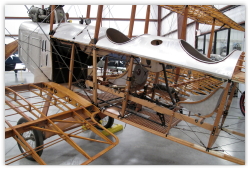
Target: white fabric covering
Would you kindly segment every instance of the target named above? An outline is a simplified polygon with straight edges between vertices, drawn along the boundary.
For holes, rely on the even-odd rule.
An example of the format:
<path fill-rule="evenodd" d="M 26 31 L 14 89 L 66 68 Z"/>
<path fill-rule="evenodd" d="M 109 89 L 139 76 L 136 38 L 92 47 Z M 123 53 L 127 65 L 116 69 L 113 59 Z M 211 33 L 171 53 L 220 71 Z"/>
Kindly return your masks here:
<path fill-rule="evenodd" d="M 190 102 L 188 103 L 184 103 L 180 102 L 180 106 L 181 106 L 196 114 L 200 113 L 201 116 L 205 116 L 214 112 L 219 105 L 221 101 L 225 87 L 227 83 L 225 83 L 220 87 L 224 87 L 222 88 L 217 89 L 217 90 L 214 94 L 199 96 L 192 96 L 188 99 L 183 102 Z M 200 100 L 206 99 L 204 98 L 209 97 L 204 101 L 202 101 Z M 202 102 L 195 103 L 198 101 L 200 101 Z"/>

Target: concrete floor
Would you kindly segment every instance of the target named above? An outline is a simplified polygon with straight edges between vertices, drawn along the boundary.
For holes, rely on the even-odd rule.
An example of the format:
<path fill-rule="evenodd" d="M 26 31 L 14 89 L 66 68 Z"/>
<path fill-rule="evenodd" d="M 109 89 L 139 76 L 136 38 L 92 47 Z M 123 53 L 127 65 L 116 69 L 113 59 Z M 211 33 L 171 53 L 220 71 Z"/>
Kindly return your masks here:
<path fill-rule="evenodd" d="M 93 161 L 90 165 L 234 165 L 234 163 L 203 153 L 155 135 L 117 120 L 115 120 L 115 124 L 122 124 L 125 128 L 121 131 L 114 134 L 121 140 L 118 145 L 100 157 Z M 67 143 L 61 142 L 59 144 L 48 148 L 43 151 L 42 158 L 47 164 L 54 165 L 78 165 L 84 162 L 83 156 L 72 148 Z M 234 135 L 230 135 L 222 131 L 220 136 L 216 142 L 216 145 L 225 145 L 221 148 L 231 155 L 241 159 L 245 160 L 245 139 Z M 239 106 L 239 99 L 234 97 L 229 113 L 229 118 L 225 124 L 234 124 L 227 128 L 235 129 L 240 132 L 245 133 L 245 118 L 241 113 Z M 27 71 L 21 71 L 16 76 L 14 72 L 5 72 L 5 86 L 21 84 L 32 83 L 34 78 L 33 74 Z M 5 140 L 5 159 L 15 155 L 20 154 L 20 152 L 14 139 L 10 138 Z M 187 140 L 192 140 L 193 136 L 187 132 L 181 131 L 177 129 L 171 129 L 171 135 L 177 137 Z M 93 146 L 93 143 L 81 140 L 77 141 L 76 142 L 87 151 L 92 152 L 100 148 L 104 146 Z M 38 165 L 37 163 L 26 159 L 22 159 L 12 164 L 13 165 Z M 200 134 L 197 136 L 203 141 L 207 141 L 208 137 L 209 136 Z M 180 122 L 177 127 L 183 128 L 183 127 L 187 126 L 185 122 Z M 92 132 L 86 132 L 82 135 L 93 136 Z M 192 126 L 192 130 L 199 130 Z M 12 120 L 14 124 L 18 120 Z M 234 144 L 228 146 L 229 142 Z M 47 140 L 52 140 L 53 138 L 45 139 Z M 244 140 L 243 142 L 239 142 L 239 140 Z"/>

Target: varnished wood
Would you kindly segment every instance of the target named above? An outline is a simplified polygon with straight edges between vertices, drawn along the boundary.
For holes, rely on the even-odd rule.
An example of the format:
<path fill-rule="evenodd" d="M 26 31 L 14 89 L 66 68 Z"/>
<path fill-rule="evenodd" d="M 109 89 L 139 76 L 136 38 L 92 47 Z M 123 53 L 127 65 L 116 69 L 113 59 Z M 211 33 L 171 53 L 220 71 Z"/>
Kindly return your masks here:
<path fill-rule="evenodd" d="M 188 7 L 189 6 L 185 6 L 184 13 L 183 17 L 179 17 L 181 18 L 180 22 L 178 19 L 178 38 L 181 39 L 185 40 L 186 42 L 186 35 L 187 23 Z M 178 67 L 177 67 L 175 72 L 176 74 L 175 79 L 175 83 L 177 83 L 179 76 L 180 72 L 180 68 Z M 180 15 L 179 13 L 178 16 Z"/>
<path fill-rule="evenodd" d="M 127 74 L 128 71 L 127 70 L 122 73 L 118 75 L 114 76 L 113 75 L 111 76 L 106 76 L 106 80 L 112 80 L 120 78 Z"/>
<path fill-rule="evenodd" d="M 11 89 L 7 88 L 9 87 L 4 87 L 13 93 L 15 97 L 11 97 L 11 96 L 6 94 L 6 96 L 7 96 L 13 100 L 20 105 L 24 107 L 23 108 L 30 112 L 31 114 L 37 118 L 39 117 L 31 110 L 33 109 L 37 111 L 38 109 L 36 107 L 23 97 L 22 96 Z M 10 102 L 6 100 L 6 104 L 7 104 L 13 108 L 11 109 L 13 109 L 18 112 L 18 113 L 22 115 L 22 111 L 21 113 L 20 110 L 14 106 L 12 104 L 12 107 Z M 28 105 L 28 107 L 23 105 L 22 103 L 17 101 L 16 99 L 15 101 L 16 96 L 17 96 Z M 27 119 L 27 120 L 31 120 L 29 119 L 31 118 Z"/>
<path fill-rule="evenodd" d="M 188 6 L 186 6 L 184 10 L 184 14 L 182 22 L 181 27 L 178 27 L 178 29 L 181 28 L 181 34 L 180 39 L 182 39 L 186 41 L 186 37 L 187 23 L 188 8 Z"/>
<path fill-rule="evenodd" d="M 88 106 L 87 101 L 75 94 L 70 90 L 64 87 L 52 82 L 42 84 L 43 89 L 50 92 L 46 94 L 49 94 L 59 96 L 67 102 L 73 104 L 78 101 L 80 107 L 75 109 L 67 108 L 68 110 L 62 113 L 58 113 L 50 116 L 46 116 L 43 111 L 41 111 L 36 108 L 24 98 L 23 100 L 27 103 L 29 107 L 35 110 L 37 114 L 41 115 L 39 119 L 29 121 L 23 124 L 17 125 L 13 127 L 6 122 L 9 127 L 5 129 L 5 138 L 14 137 L 20 145 L 34 157 L 39 164 L 45 164 L 42 159 L 33 154 L 37 152 L 32 148 L 25 144 L 25 141 L 20 141 L 21 137 L 21 133 L 34 129 L 42 131 L 46 131 L 45 138 L 58 134 L 62 139 L 68 143 L 80 153 L 88 159 L 82 164 L 86 164 L 91 162 L 118 144 L 119 140 L 113 141 L 107 137 L 94 127 L 98 123 L 92 117 L 88 121 L 84 118 L 89 118 L 90 116 L 98 114 L 101 111 L 93 105 L 91 105 L 90 111 L 81 106 L 85 105 Z M 111 145 L 106 148 L 100 152 L 93 156 L 91 156 L 87 153 L 73 141 L 70 137 L 88 140 L 95 142 L 105 143 Z M 76 127 L 81 125 L 82 123 L 89 128 L 93 132 L 104 140 L 104 141 L 77 136 L 73 134 L 69 134 L 64 132 L 65 131 Z M 32 88 L 27 88 L 26 91 L 32 90 L 33 93 L 39 96 L 44 96 L 44 94 L 40 87 L 29 85 Z M 17 96 L 21 98 L 22 97 L 10 88 L 6 87 L 8 94 L 13 93 Z M 104 128 L 103 126 L 99 125 L 102 128 L 108 132 L 111 136 L 115 136 L 111 132 Z M 50 103 L 50 99 L 54 96 L 49 96 L 48 102 Z M 59 122 L 55 124 L 54 121 Z M 18 138 L 15 138 L 17 134 Z M 89 112 L 92 111 L 92 114 Z M 12 97 L 14 99 L 16 98 Z M 117 139 L 117 137 L 114 138 Z"/>
<path fill-rule="evenodd" d="M 93 158 L 86 161 L 83 163 L 81 164 L 84 165 L 88 164 L 105 153 L 114 147 L 119 143 L 119 140 L 117 136 L 116 136 L 107 129 L 100 124 L 101 125 L 97 125 L 99 126 L 111 135 L 115 140 L 115 141 L 111 143 L 113 144 L 109 146 L 97 154 L 91 157 Z M 97 121 L 95 119 L 96 113 L 93 113 L 91 117 L 92 121 L 95 122 Z M 112 141 L 107 138 L 106 139 L 110 141 Z M 104 138 L 106 137 L 104 136 L 106 135 L 102 136 Z M 101 132 L 100 134 L 102 134 Z"/>
<path fill-rule="evenodd" d="M 96 105 L 97 103 L 97 62 L 96 49 L 93 49 L 93 74 L 92 72 L 93 76 L 93 85 L 94 83 L 93 90 L 93 101 Z"/>
<path fill-rule="evenodd" d="M 132 74 L 133 68 L 134 58 L 132 57 L 131 56 L 128 69 L 127 80 L 126 84 L 125 91 L 123 98 L 122 107 L 121 114 L 122 118 L 124 116 L 128 101 L 129 97 L 129 93 L 132 79 Z"/>
<path fill-rule="evenodd" d="M 86 18 L 90 18 L 90 15 L 91 5 L 87 5 L 87 7 Z"/>
<path fill-rule="evenodd" d="M 146 17 L 144 29 L 144 34 L 147 34 L 148 32 L 149 21 L 150 15 L 150 5 L 147 5 Z"/>
<path fill-rule="evenodd" d="M 12 129 L 16 136 L 17 135 L 18 137 L 18 139 L 15 135 L 15 137 L 14 137 L 19 144 L 27 151 L 30 151 L 32 155 L 32 156 L 39 164 L 46 165 L 46 164 L 34 150 L 26 141 L 16 130 L 15 127 L 14 127 L 7 121 L 4 122 Z"/>
<path fill-rule="evenodd" d="M 150 129 L 146 127 L 133 122 L 129 121 L 125 119 L 120 119 L 120 121 L 124 122 L 131 125 L 146 131 L 164 138 L 183 145 L 191 148 L 205 153 L 220 158 L 233 162 L 238 164 L 245 165 L 245 161 L 234 157 L 229 155 L 224 154 L 220 152 L 211 150 L 212 151 L 207 152 L 205 148 L 196 144 L 189 142 L 179 138 L 175 137 L 170 134 L 166 136 L 166 134 L 164 134 L 152 129 Z M 108 111 L 104 111 L 107 112 L 105 113 L 111 116 L 113 114 L 108 113 Z"/>
<path fill-rule="evenodd" d="M 216 17 L 216 26 L 227 28 L 231 28 L 242 31 L 245 31 L 245 28 L 244 28 L 240 25 L 234 21 L 232 20 L 212 5 L 189 5 L 189 9 L 188 18 L 199 22 L 199 23 L 212 25 L 214 17 L 215 19 Z M 159 5 L 162 7 L 174 12 L 178 13 L 183 14 L 183 7 L 186 5 Z"/>
<path fill-rule="evenodd" d="M 5 45 L 5 60 L 11 55 L 17 51 L 18 47 L 18 40 L 16 40 L 10 43 Z"/>
<path fill-rule="evenodd" d="M 5 101 L 5 102 L 8 106 L 14 110 L 23 117 L 27 120 L 30 121 L 31 121 L 33 120 L 24 113 L 24 112 L 19 109 L 14 106 L 16 105 L 13 105 L 10 101 L 6 100 Z"/>
<path fill-rule="evenodd" d="M 158 10 L 157 21 L 157 26 L 158 24 L 157 29 L 157 36 L 161 36 L 161 28 L 162 22 L 161 18 L 162 8 L 161 6 L 158 6 Z"/>
<path fill-rule="evenodd" d="M 223 114 L 224 107 L 226 102 L 228 93 L 230 86 L 231 83 L 228 82 L 225 89 L 223 94 L 222 99 L 218 108 L 217 114 L 213 125 L 214 131 L 215 132 L 211 132 L 207 147 L 208 148 L 212 148 L 213 145 L 219 134 L 221 129 L 219 127 L 219 123 Z"/>
<path fill-rule="evenodd" d="M 237 72 L 233 74 L 232 79 L 233 81 L 241 83 L 245 83 L 245 73 L 243 72 Z"/>
<path fill-rule="evenodd" d="M 226 110 L 226 114 L 224 113 L 223 116 L 222 120 L 221 121 L 221 125 L 219 126 L 223 127 L 225 121 L 228 115 L 228 112 L 232 102 L 236 88 L 236 84 L 238 83 L 234 83 L 233 86 L 232 90 L 231 88 L 230 96 L 228 97 L 227 104 L 224 110 L 224 112 L 225 112 Z"/>
<path fill-rule="evenodd" d="M 214 36 L 215 22 L 215 18 L 214 18 L 212 26 L 212 28 L 210 36 L 209 44 L 207 54 L 207 58 L 210 58 L 212 47 L 213 40 Z"/>
<path fill-rule="evenodd" d="M 50 33 L 53 29 L 54 19 L 55 13 L 54 15 L 55 5 L 51 5 L 51 9 L 50 20 Z"/>
<path fill-rule="evenodd" d="M 72 80 L 73 74 L 74 64 L 75 50 L 75 44 L 72 44 L 71 55 L 70 61 L 69 76 L 68 84 L 68 88 L 71 89 L 72 84 Z"/>
<path fill-rule="evenodd" d="M 35 87 L 29 86 L 32 84 L 32 85 L 36 85 L 38 87 L 42 87 L 43 85 L 44 84 L 40 82 L 38 83 L 33 83 L 26 84 L 16 85 L 8 86 L 8 88 L 14 90 L 16 92 L 28 90 L 31 90 Z M 9 93 L 9 91 L 7 90 L 5 90 L 5 94 Z"/>
<path fill-rule="evenodd" d="M 132 5 L 131 15 L 130 19 L 130 23 L 129 27 L 128 36 L 130 38 L 132 38 L 133 29 L 134 25 L 134 22 L 136 10 L 136 5 Z"/>
<path fill-rule="evenodd" d="M 99 33 L 101 20 L 102 18 L 103 5 L 98 5 L 98 8 L 97 17 L 95 29 L 94 38 L 94 43 L 95 45 L 98 40 Z"/>
<path fill-rule="evenodd" d="M 54 90 L 50 92 L 52 92 L 55 95 L 64 99 L 65 101 L 65 97 L 69 96 L 71 97 L 71 101 L 70 104 L 71 102 L 74 106 L 76 102 L 77 103 L 80 104 L 77 106 L 81 106 L 86 107 L 92 106 L 94 107 L 88 100 L 84 99 L 72 91 L 56 83 L 52 82 L 45 82 L 47 83 L 43 83 L 48 86 L 48 89 L 56 89 L 57 91 L 57 92 L 56 94 Z M 96 106 L 95 108 L 97 108 Z"/>
<path fill-rule="evenodd" d="M 196 50 L 198 47 L 198 42 L 197 38 L 199 37 L 196 37 L 200 35 L 198 35 L 199 27 L 199 22 L 195 21 L 195 42 L 194 42 Z"/>
<path fill-rule="evenodd" d="M 223 128 L 222 129 L 222 130 L 227 132 L 230 133 L 243 137 L 245 137 L 245 134 L 235 131 L 229 129 Z"/>
<path fill-rule="evenodd" d="M 159 75 L 160 73 L 158 71 L 156 74 L 155 72 L 154 84 L 158 84 L 159 79 Z M 156 91 L 155 92 L 155 88 L 152 93 L 151 99 L 154 99 Z"/>
<path fill-rule="evenodd" d="M 165 114 L 172 116 L 172 110 L 159 106 L 154 103 L 152 103 L 148 101 L 134 97 L 131 95 L 129 95 L 127 99 L 143 106 L 150 108 L 155 111 L 160 113 Z M 212 131 L 213 127 L 212 125 L 204 122 L 202 125 L 199 121 L 197 122 L 195 122 L 195 119 L 179 113 L 177 112 L 176 111 L 174 117 L 178 119 L 182 120 L 195 125 L 201 127 L 210 131 Z M 106 91 L 110 93 L 120 97 L 124 97 L 124 93 L 122 92 L 118 92 L 113 89 L 110 88 L 105 86 L 101 85 L 98 84 L 98 89 L 103 90 L 101 91 Z M 87 85 L 92 87 L 93 85 L 93 83 L 91 81 L 87 80 L 86 83 Z"/>
<path fill-rule="evenodd" d="M 51 96 L 47 95 L 47 98 L 45 102 L 44 101 L 44 105 L 42 111 L 46 116 L 48 115 L 48 111 L 50 106 L 50 102 L 52 98 Z M 42 96 L 42 95 L 41 94 L 41 96 Z"/>

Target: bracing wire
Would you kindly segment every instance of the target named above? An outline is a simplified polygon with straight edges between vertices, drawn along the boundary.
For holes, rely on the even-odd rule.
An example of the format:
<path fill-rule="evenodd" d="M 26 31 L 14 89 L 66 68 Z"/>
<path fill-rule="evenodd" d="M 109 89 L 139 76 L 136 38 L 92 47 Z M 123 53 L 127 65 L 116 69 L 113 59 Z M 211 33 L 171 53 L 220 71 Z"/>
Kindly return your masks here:
<path fill-rule="evenodd" d="M 49 78 L 37 64 L 28 53 L 27 51 L 23 49 L 19 42 L 18 40 L 18 43 L 20 47 L 21 48 L 22 48 L 22 49 L 32 61 L 36 66 L 48 80 L 49 81 L 51 81 Z M 5 28 L 7 32 L 11 35 L 11 38 L 12 36 L 14 40 L 15 39 L 6 28 Z"/>
<path fill-rule="evenodd" d="M 79 7 L 79 5 L 77 5 L 79 12 L 81 16 L 79 17 L 83 16 Z"/>
<path fill-rule="evenodd" d="M 106 97 L 104 98 L 109 97 L 109 99 L 112 99 L 112 96 L 108 96 L 107 92 L 106 94 L 105 93 L 101 95 L 105 95 L 107 95 L 102 98 Z M 196 132 L 191 128 L 193 126 L 187 125 L 191 130 L 191 132 Z M 59 54 L 59 57 L 67 57 L 65 56 L 64 56 Z M 237 139 L 241 141 L 236 142 L 234 143 L 238 143 L 243 141 L 239 139 Z M 197 131 L 196 130 L 197 133 L 201 133 L 203 132 Z M 226 145 L 221 145 L 223 146 L 230 145 L 228 144 L 224 144 Z M 196 137 L 200 140 L 198 136 L 196 134 Z M 82 64 L 83 64 L 85 63 L 79 62 Z M 196 143 L 198 143 L 200 142 L 197 142 L 195 139 Z M 68 68 L 66 64 L 65 66 Z M 150 109 L 154 109 L 152 108 L 154 107 L 150 108 Z M 188 136 L 191 138 L 189 134 Z M 209 134 L 208 134 L 206 135 L 211 135 Z M 186 120 L 185 122 L 187 123 Z M 184 131 L 183 128 L 182 130 Z M 194 140 L 193 138 L 192 140 Z M 237 152 L 236 150 L 235 152 Z"/>
<path fill-rule="evenodd" d="M 58 57 L 59 56 L 60 57 L 64 64 L 68 69 L 70 72 L 70 70 L 68 66 L 64 60 L 63 61 L 62 55 L 58 52 L 53 43 L 51 43 L 52 47 L 56 53 Z M 38 22 L 37 21 L 38 26 L 42 31 L 44 35 L 45 35 L 49 42 L 52 42 L 50 40 L 42 28 Z M 66 82 L 63 75 L 62 70 L 60 71 L 62 75 L 62 77 L 64 80 L 64 82 Z M 58 62 L 60 68 L 62 68 L 61 64 L 62 63 Z M 76 79 L 75 75 L 72 73 L 73 77 Z M 89 98 L 90 100 L 91 102 L 92 100 L 90 98 Z M 88 97 L 90 96 L 87 95 L 87 92 L 86 94 Z M 39 67 L 38 68 L 42 71 Z M 43 71 L 42 73 L 44 74 Z"/>
<path fill-rule="evenodd" d="M 156 18 L 154 16 L 158 17 L 157 16 L 154 8 L 154 5 L 151 5 L 151 8 L 153 9 L 154 15 L 153 17 L 152 10 L 151 10 L 150 9 L 150 14 L 152 18 Z M 154 23 L 156 31 L 157 30 L 157 26 L 155 21 Z"/>
<path fill-rule="evenodd" d="M 114 18 L 113 14 L 112 14 L 111 10 L 114 6 L 110 9 L 109 4 L 107 7 L 109 11 L 109 15 L 113 16 L 111 17 Z M 115 20 L 114 19 L 115 24 L 119 31 L 120 31 L 120 30 L 119 26 Z M 110 27 L 110 20 L 109 22 L 109 29 Z"/>
<path fill-rule="evenodd" d="M 138 17 L 138 15 L 142 9 L 145 5 L 143 5 L 137 13 L 136 11 L 135 17 L 135 19 L 137 15 Z M 125 30 L 129 27 L 130 23 L 124 28 L 123 32 L 125 32 Z"/>

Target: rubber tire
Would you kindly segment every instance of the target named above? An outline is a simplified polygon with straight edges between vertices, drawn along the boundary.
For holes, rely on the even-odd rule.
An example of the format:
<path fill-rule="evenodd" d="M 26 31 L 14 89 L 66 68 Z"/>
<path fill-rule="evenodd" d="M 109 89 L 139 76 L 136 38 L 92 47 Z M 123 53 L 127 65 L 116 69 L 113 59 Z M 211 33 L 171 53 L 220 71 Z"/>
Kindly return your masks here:
<path fill-rule="evenodd" d="M 108 118 L 108 120 L 106 124 L 102 126 L 104 126 L 106 128 L 111 128 L 114 122 L 114 118 L 107 116 Z M 101 120 L 99 116 L 100 115 L 96 115 L 95 119 L 98 120 L 96 121 L 100 123 L 100 119 Z M 100 128 L 97 124 L 96 128 L 102 130 L 104 129 Z"/>
<path fill-rule="evenodd" d="M 42 132 L 38 130 L 32 130 L 30 131 L 34 131 L 33 132 L 35 139 L 35 147 L 37 147 L 41 145 L 43 145 L 44 141 L 43 143 L 43 134 Z M 23 116 L 22 119 L 21 117 L 17 123 L 17 125 L 28 122 Z M 32 161 L 36 161 L 35 160 L 32 156 L 33 155 L 30 155 L 26 157 L 25 158 Z M 19 143 L 18 142 L 19 151 L 20 149 L 21 153 L 24 153 L 25 151 L 25 149 L 24 151 Z M 40 157 L 42 155 L 43 151 L 43 149 L 36 152 Z M 23 154 L 24 156 L 27 154 Z M 41 149 L 40 147 L 39 149 Z"/>
<path fill-rule="evenodd" d="M 241 94 L 240 101 L 239 106 L 240 104 L 240 109 L 243 115 L 245 116 L 245 91 Z"/>

